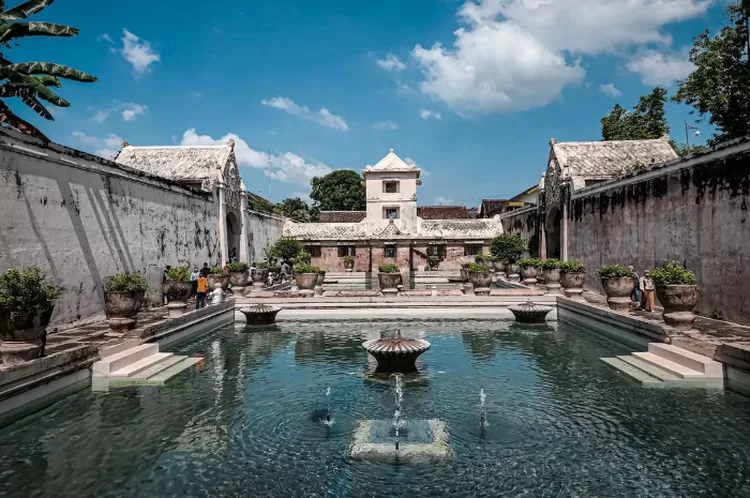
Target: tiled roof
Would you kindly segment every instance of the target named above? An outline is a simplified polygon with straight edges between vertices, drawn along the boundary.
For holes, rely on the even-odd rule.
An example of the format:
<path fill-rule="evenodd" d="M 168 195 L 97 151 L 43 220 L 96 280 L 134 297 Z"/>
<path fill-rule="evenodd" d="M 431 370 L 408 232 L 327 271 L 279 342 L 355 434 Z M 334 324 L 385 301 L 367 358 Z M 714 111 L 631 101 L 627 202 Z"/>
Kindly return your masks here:
<path fill-rule="evenodd" d="M 669 143 L 668 137 L 658 139 L 647 140 L 603 141 L 581 142 L 556 142 L 553 138 L 551 142 L 554 153 L 561 168 L 569 168 L 569 176 L 608 178 L 622 174 L 637 164 L 649 166 L 670 161 L 679 157 Z"/>
<path fill-rule="evenodd" d="M 366 216 L 366 211 L 321 211 L 319 215 L 318 222 L 323 223 L 360 223 Z"/>
<path fill-rule="evenodd" d="M 508 204 L 508 200 L 502 199 L 483 199 L 480 208 L 480 213 L 482 217 L 489 218 L 497 214 L 501 214 L 504 210 Z"/>
<path fill-rule="evenodd" d="M 283 235 L 297 238 L 301 240 L 353 240 L 364 239 L 366 235 L 366 227 L 364 223 L 295 223 L 288 220 L 283 227 Z"/>
<path fill-rule="evenodd" d="M 376 164 L 374 166 L 368 165 L 362 173 L 366 173 L 372 171 L 414 171 L 418 173 L 421 171 L 412 164 L 407 163 L 394 153 L 393 149 L 390 149 L 390 152 Z"/>
<path fill-rule="evenodd" d="M 435 220 L 442 219 L 446 220 L 453 219 L 466 219 L 470 218 L 467 208 L 464 206 L 417 206 L 417 216 L 425 220 Z"/>
<path fill-rule="evenodd" d="M 191 182 L 220 179 L 233 151 L 233 143 L 228 143 L 223 145 L 201 146 L 175 146 L 137 147 L 126 145 L 119 153 L 115 159 L 116 162 L 152 175 L 175 181 L 186 181 Z"/>
<path fill-rule="evenodd" d="M 484 239 L 490 239 L 503 233 L 502 223 L 496 218 L 489 218 L 487 219 L 445 220 L 426 220 L 422 222 L 418 238 L 425 239 L 446 239 L 461 240 Z"/>

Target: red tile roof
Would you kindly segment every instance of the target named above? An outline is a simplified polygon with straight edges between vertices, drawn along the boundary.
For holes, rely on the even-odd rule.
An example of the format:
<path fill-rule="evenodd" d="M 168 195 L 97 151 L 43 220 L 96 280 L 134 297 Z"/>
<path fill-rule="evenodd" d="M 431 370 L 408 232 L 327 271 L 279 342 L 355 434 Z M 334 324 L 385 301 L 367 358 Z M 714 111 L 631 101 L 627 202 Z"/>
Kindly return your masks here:
<path fill-rule="evenodd" d="M 360 223 L 366 216 L 366 211 L 320 211 L 318 222 L 325 223 Z"/>
<path fill-rule="evenodd" d="M 421 218 L 427 220 L 467 219 L 471 218 L 467 209 L 465 206 L 421 206 L 417 208 L 417 215 Z"/>

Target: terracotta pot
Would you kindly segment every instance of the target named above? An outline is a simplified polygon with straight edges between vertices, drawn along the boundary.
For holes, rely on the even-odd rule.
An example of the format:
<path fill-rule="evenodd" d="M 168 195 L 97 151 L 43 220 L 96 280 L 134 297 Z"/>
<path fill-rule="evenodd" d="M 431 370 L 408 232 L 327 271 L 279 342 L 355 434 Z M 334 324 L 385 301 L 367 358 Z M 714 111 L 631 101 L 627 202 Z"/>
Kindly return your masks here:
<path fill-rule="evenodd" d="M 501 261 L 495 261 L 492 263 L 493 269 L 497 272 L 504 272 L 506 267 L 505 263 Z"/>
<path fill-rule="evenodd" d="M 230 282 L 233 287 L 239 287 L 243 288 L 247 286 L 249 279 L 249 275 L 247 271 L 241 272 L 230 272 Z"/>
<path fill-rule="evenodd" d="M 697 285 L 656 285 L 656 293 L 659 300 L 664 309 L 663 318 L 667 324 L 680 330 L 687 330 L 692 329 L 695 318 L 693 311 L 700 295 L 700 291 Z"/>
<path fill-rule="evenodd" d="M 105 307 L 108 318 L 130 318 L 135 317 L 143 302 L 144 293 L 131 291 L 117 291 L 115 292 L 105 292 Z"/>
<path fill-rule="evenodd" d="M 538 268 L 533 266 L 527 266 L 521 268 L 521 276 L 523 280 L 524 285 L 531 287 L 535 287 L 537 284 Z"/>
<path fill-rule="evenodd" d="M 563 288 L 563 291 L 566 297 L 576 300 L 583 300 L 582 294 L 583 292 L 583 287 L 585 279 L 585 272 L 563 272 L 560 276 L 560 282 Z"/>
<path fill-rule="evenodd" d="M 254 283 L 260 283 L 261 285 L 265 284 L 268 277 L 269 269 L 264 269 L 254 268 L 250 270 L 251 277 Z"/>
<path fill-rule="evenodd" d="M 316 285 L 319 274 L 317 273 L 299 273 L 295 275 L 295 280 L 300 290 L 314 290 Z"/>
<path fill-rule="evenodd" d="M 326 273 L 327 272 L 322 270 L 318 272 L 318 275 L 316 283 L 317 286 L 321 286 L 324 284 Z"/>
<path fill-rule="evenodd" d="M 624 277 L 602 278 L 601 282 L 607 297 L 607 302 L 610 308 L 615 311 L 629 311 L 632 301 L 631 297 L 635 286 L 635 282 L 634 277 L 626 276 Z"/>
<path fill-rule="evenodd" d="M 379 284 L 381 289 L 396 289 L 400 285 L 402 285 L 402 277 L 401 273 L 378 273 L 378 278 Z"/>
<path fill-rule="evenodd" d="M 470 272 L 469 279 L 473 285 L 475 289 L 480 288 L 489 288 L 491 284 L 492 280 L 492 274 L 489 272 Z"/>
<path fill-rule="evenodd" d="M 211 290 L 215 289 L 215 284 L 221 284 L 222 289 L 226 289 L 230 282 L 231 275 L 229 273 L 225 274 L 211 274 L 207 275 L 208 280 L 209 284 L 209 289 Z"/>
<path fill-rule="evenodd" d="M 166 287 L 166 293 L 168 301 L 187 301 L 192 293 L 192 282 L 188 281 L 187 282 L 179 281 L 168 281 Z"/>

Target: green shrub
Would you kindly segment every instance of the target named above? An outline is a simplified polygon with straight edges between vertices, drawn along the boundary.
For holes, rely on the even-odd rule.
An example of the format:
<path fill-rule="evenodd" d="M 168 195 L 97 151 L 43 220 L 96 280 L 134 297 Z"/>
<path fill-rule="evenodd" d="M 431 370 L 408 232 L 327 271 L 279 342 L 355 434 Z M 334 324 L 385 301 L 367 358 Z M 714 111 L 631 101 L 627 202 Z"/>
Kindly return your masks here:
<path fill-rule="evenodd" d="M 350 255 L 346 255 L 342 257 L 342 260 L 346 263 L 354 263 L 356 258 Z"/>
<path fill-rule="evenodd" d="M 493 256 L 489 254 L 484 254 L 482 253 L 475 256 L 475 262 L 480 263 L 490 263 L 494 262 L 496 258 Z"/>
<path fill-rule="evenodd" d="M 541 261 L 541 268 L 544 270 L 549 270 L 560 269 L 561 267 L 561 261 L 557 259 L 551 258 L 550 259 L 546 259 Z"/>
<path fill-rule="evenodd" d="M 294 260 L 295 264 L 308 265 L 312 264 L 311 263 L 311 256 L 309 253 L 302 251 L 297 256 Z"/>
<path fill-rule="evenodd" d="M 586 273 L 585 265 L 579 261 L 573 260 L 566 261 L 562 261 L 559 266 L 561 273 Z"/>
<path fill-rule="evenodd" d="M 235 273 L 239 273 L 246 272 L 249 268 L 248 264 L 243 262 L 232 262 L 234 263 L 229 263 L 228 267 L 230 272 Z"/>
<path fill-rule="evenodd" d="M 191 272 L 189 266 L 179 266 L 170 268 L 166 273 L 166 280 L 174 282 L 185 282 L 190 281 L 191 277 Z"/>
<path fill-rule="evenodd" d="M 443 260 L 443 258 L 439 256 L 428 256 L 428 261 L 437 262 L 439 262 Z"/>
<path fill-rule="evenodd" d="M 650 276 L 656 285 L 696 285 L 696 279 L 694 273 L 687 270 L 675 261 L 668 261 L 661 266 L 650 270 Z"/>
<path fill-rule="evenodd" d="M 618 265 L 601 265 L 596 271 L 597 275 L 601 278 L 605 279 L 609 278 L 624 277 L 635 277 L 635 273 L 633 271 L 626 267 Z"/>
<path fill-rule="evenodd" d="M 491 243 L 491 251 L 493 256 L 504 262 L 510 262 L 512 263 L 519 259 L 522 254 L 527 251 L 527 243 L 519 236 L 506 234 L 494 238 Z"/>
<path fill-rule="evenodd" d="M 108 292 L 145 292 L 149 287 L 146 279 L 139 272 L 125 272 L 116 275 L 107 277 L 105 280 L 105 290 Z"/>
<path fill-rule="evenodd" d="M 224 268 L 220 265 L 215 265 L 210 268 L 209 273 L 214 275 L 225 274 L 225 272 Z"/>
<path fill-rule="evenodd" d="M 467 269 L 473 264 L 475 264 L 472 262 L 464 262 L 466 263 L 462 263 L 461 266 L 462 269 Z"/>
<path fill-rule="evenodd" d="M 10 312 L 15 311 L 30 311 L 37 307 L 48 310 L 60 296 L 63 288 L 46 282 L 46 274 L 37 267 L 26 267 L 17 269 L 10 269 L 0 276 L 0 309 Z"/>
<path fill-rule="evenodd" d="M 270 265 L 266 262 L 261 261 L 257 261 L 253 263 L 253 267 L 257 269 L 269 269 Z"/>
<path fill-rule="evenodd" d="M 487 266 L 483 264 L 479 263 L 469 263 L 466 268 L 470 273 L 480 273 L 489 272 L 491 269 Z"/>
<path fill-rule="evenodd" d="M 299 274 L 310 273 L 316 273 L 316 274 L 320 272 L 320 268 L 315 266 L 307 265 L 299 265 L 295 268 L 295 272 Z"/>
<path fill-rule="evenodd" d="M 303 250 L 302 243 L 297 239 L 293 237 L 281 237 L 267 252 L 267 256 L 276 258 L 280 258 L 283 260 L 295 260 Z"/>
<path fill-rule="evenodd" d="M 524 258 L 526 259 L 521 259 L 516 263 L 520 266 L 525 268 L 532 267 L 538 267 L 540 266 L 542 262 L 540 259 L 532 258 Z"/>
<path fill-rule="evenodd" d="M 397 265 L 393 264 L 382 264 L 378 266 L 378 271 L 381 273 L 400 273 L 400 271 Z"/>

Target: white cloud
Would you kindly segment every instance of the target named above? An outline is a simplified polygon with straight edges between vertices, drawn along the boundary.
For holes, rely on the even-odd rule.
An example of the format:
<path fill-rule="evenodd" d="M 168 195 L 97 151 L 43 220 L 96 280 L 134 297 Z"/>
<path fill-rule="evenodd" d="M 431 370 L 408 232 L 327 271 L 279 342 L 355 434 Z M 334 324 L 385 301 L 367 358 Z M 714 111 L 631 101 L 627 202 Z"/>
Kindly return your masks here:
<path fill-rule="evenodd" d="M 714 0 L 467 0 L 458 11 L 461 27 L 455 31 L 455 41 L 450 49 L 438 43 L 429 48 L 416 45 L 411 54 L 420 66 L 424 78 L 420 85 L 421 92 L 443 101 L 459 114 L 473 115 L 524 110 L 546 105 L 559 97 L 563 89 L 583 82 L 586 72 L 580 65 L 580 57 L 605 53 L 619 54 L 624 50 L 652 43 L 670 44 L 672 39 L 661 30 L 668 24 L 693 18 L 705 13 Z"/>
<path fill-rule="evenodd" d="M 399 57 L 394 54 L 388 53 L 385 59 L 380 59 L 376 60 L 376 64 L 381 68 L 387 71 L 400 71 L 406 69 L 406 64 L 401 61 Z"/>
<path fill-rule="evenodd" d="M 93 150 L 95 154 L 108 159 L 112 159 L 116 156 L 120 149 L 123 139 L 119 136 L 112 134 L 104 138 L 88 135 L 79 131 L 74 131 L 71 135 L 75 138 L 82 144 Z"/>
<path fill-rule="evenodd" d="M 440 113 L 432 110 L 423 108 L 419 112 L 420 116 L 423 120 L 427 120 L 432 119 L 439 120 L 443 119 Z"/>
<path fill-rule="evenodd" d="M 160 56 L 156 51 L 152 49 L 151 44 L 147 41 L 140 38 L 126 29 L 123 29 L 123 39 L 122 37 L 123 47 L 121 51 L 123 57 L 132 65 L 137 77 L 150 71 L 151 64 L 160 61 Z"/>
<path fill-rule="evenodd" d="M 431 173 L 427 170 L 419 165 L 415 160 L 410 157 L 406 157 L 402 160 L 408 164 L 420 169 L 421 171 L 421 175 L 427 177 L 431 176 Z"/>
<path fill-rule="evenodd" d="M 114 42 L 112 38 L 106 33 L 105 33 L 98 35 L 96 39 L 98 41 L 106 41 L 107 43 L 114 44 Z"/>
<path fill-rule="evenodd" d="M 203 94 L 199 91 L 193 91 L 192 93 L 191 91 L 191 96 L 195 98 L 199 98 L 203 96 Z"/>
<path fill-rule="evenodd" d="M 131 103 L 127 103 L 122 106 L 123 108 L 121 114 L 123 121 L 132 121 L 136 119 L 138 115 L 142 115 L 149 109 L 146 105 Z"/>
<path fill-rule="evenodd" d="M 446 197 L 438 196 L 435 200 L 436 204 L 441 205 L 452 205 L 454 204 L 454 200 Z"/>
<path fill-rule="evenodd" d="M 267 106 L 292 114 L 317 123 L 323 126 L 335 129 L 341 131 L 348 131 L 349 127 L 344 119 L 337 115 L 333 114 L 327 109 L 323 107 L 318 111 L 314 113 L 306 106 L 301 106 L 297 104 L 291 99 L 287 97 L 278 96 L 270 99 L 265 99 L 261 100 L 261 104 Z"/>
<path fill-rule="evenodd" d="M 376 122 L 372 124 L 372 128 L 377 131 L 387 131 L 394 130 L 398 129 L 398 124 L 392 121 L 379 121 L 381 122 Z"/>
<path fill-rule="evenodd" d="M 238 165 L 259 169 L 264 169 L 266 176 L 278 181 L 308 186 L 313 177 L 326 175 L 333 170 L 323 163 L 307 161 L 299 155 L 289 152 L 281 154 L 270 154 L 252 149 L 245 140 L 233 133 L 228 133 L 219 139 L 215 139 L 207 135 L 198 135 L 194 127 L 185 131 L 182 138 L 181 145 L 216 145 L 225 143 L 230 139 L 235 140 L 235 153 Z"/>
<path fill-rule="evenodd" d="M 108 110 L 100 110 L 96 112 L 92 118 L 92 120 L 98 123 L 102 123 L 107 119 L 109 112 Z"/>
<path fill-rule="evenodd" d="M 622 91 L 621 91 L 615 87 L 614 83 L 610 83 L 608 84 L 600 84 L 599 88 L 600 92 L 611 97 L 615 98 L 623 95 Z"/>
<path fill-rule="evenodd" d="M 639 74 L 642 82 L 647 85 L 662 86 L 671 86 L 678 80 L 686 77 L 693 71 L 694 66 L 688 58 L 688 53 L 686 50 L 680 53 L 664 53 L 654 50 L 640 50 L 627 62 L 625 66 L 628 71 Z"/>

